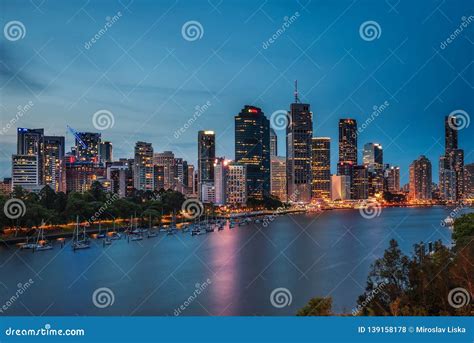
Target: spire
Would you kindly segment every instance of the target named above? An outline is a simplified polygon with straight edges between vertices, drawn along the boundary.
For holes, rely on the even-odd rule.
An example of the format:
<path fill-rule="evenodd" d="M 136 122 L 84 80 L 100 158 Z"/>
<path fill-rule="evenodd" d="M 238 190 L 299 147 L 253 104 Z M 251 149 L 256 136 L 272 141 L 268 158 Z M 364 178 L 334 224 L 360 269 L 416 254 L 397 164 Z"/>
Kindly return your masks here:
<path fill-rule="evenodd" d="M 294 93 L 295 99 L 295 103 L 299 103 L 298 90 L 297 80 L 295 80 L 295 89 Z"/>

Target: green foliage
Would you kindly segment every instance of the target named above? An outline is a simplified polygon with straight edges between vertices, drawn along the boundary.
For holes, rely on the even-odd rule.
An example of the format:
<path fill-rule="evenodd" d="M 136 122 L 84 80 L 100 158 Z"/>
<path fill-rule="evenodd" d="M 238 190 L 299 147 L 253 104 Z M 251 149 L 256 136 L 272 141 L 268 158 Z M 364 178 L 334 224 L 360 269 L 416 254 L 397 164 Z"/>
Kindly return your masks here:
<path fill-rule="evenodd" d="M 26 211 L 22 217 L 14 220 L 7 218 L 1 210 L 0 217 L 0 227 L 2 231 L 7 227 L 37 228 L 42 223 L 58 225 L 74 222 L 78 216 L 80 221 L 91 221 L 117 219 L 128 219 L 132 216 L 142 217 L 142 223 L 148 223 L 150 216 L 153 223 L 160 222 L 162 215 L 166 215 L 179 212 L 185 199 L 184 195 L 178 192 L 170 190 L 161 190 L 158 197 L 154 192 L 135 191 L 132 198 L 119 198 L 115 195 L 107 194 L 100 183 L 94 181 L 90 190 L 84 193 L 73 192 L 66 194 L 61 192 L 56 193 L 46 185 L 38 194 L 25 192 L 21 187 L 16 187 L 9 196 L 0 195 L 0 205 L 3 209 L 4 204 L 10 197 L 20 199 L 25 203 Z"/>

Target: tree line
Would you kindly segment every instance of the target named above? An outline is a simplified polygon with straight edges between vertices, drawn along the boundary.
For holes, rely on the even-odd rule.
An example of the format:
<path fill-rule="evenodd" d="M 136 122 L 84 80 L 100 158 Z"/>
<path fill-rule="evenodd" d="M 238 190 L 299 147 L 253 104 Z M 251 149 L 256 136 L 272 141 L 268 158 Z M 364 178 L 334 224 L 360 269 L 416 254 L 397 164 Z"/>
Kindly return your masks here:
<path fill-rule="evenodd" d="M 474 316 L 474 213 L 469 213 L 455 220 L 453 234 L 454 245 L 450 248 L 438 241 L 434 243 L 432 252 L 427 251 L 427 246 L 422 242 L 414 245 L 412 256 L 407 256 L 402 252 L 396 240 L 391 240 L 383 256 L 375 261 L 372 265 L 367 280 L 365 292 L 358 297 L 357 304 L 357 311 L 353 311 L 352 315 L 382 316 Z M 317 297 L 310 300 L 308 304 L 299 311 L 297 315 L 304 316 L 322 316 L 333 315 L 332 308 L 332 297 L 323 298 Z"/>

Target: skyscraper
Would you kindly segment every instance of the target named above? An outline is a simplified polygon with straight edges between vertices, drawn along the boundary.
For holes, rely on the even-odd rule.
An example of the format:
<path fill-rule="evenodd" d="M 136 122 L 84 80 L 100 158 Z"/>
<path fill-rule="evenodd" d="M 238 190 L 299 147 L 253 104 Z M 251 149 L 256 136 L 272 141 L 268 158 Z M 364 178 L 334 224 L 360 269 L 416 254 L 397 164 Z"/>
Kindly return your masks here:
<path fill-rule="evenodd" d="M 365 143 L 363 151 L 363 164 L 367 167 L 368 171 L 369 185 L 369 196 L 375 196 L 383 191 L 383 150 L 381 145 L 377 143 Z"/>
<path fill-rule="evenodd" d="M 445 116 L 445 154 L 440 158 L 439 171 L 439 185 L 441 198 L 448 201 L 457 201 L 463 198 L 465 189 L 464 184 L 465 180 L 464 173 L 464 151 L 458 148 L 458 133 L 455 115 Z"/>
<path fill-rule="evenodd" d="M 198 134 L 198 186 L 199 198 L 202 199 L 202 184 L 213 184 L 214 180 L 214 163 L 216 155 L 215 154 L 215 144 L 216 144 L 214 131 L 199 131 Z"/>
<path fill-rule="evenodd" d="M 271 159 L 271 195 L 277 197 L 280 201 L 285 202 L 287 201 L 287 191 L 286 184 L 287 180 L 286 173 L 286 157 L 272 156 Z"/>
<path fill-rule="evenodd" d="M 39 129 L 17 128 L 17 155 L 32 156 L 36 156 L 37 161 L 38 173 L 38 185 L 42 185 L 44 180 L 43 169 L 44 140 L 44 129 Z M 31 158 L 27 160 L 31 162 Z"/>
<path fill-rule="evenodd" d="M 269 121 L 265 116 L 261 109 L 257 107 L 246 105 L 239 114 L 235 116 L 235 162 L 246 165 L 247 187 L 247 197 L 252 197 L 256 199 L 262 199 L 270 194 L 270 126 Z"/>
<path fill-rule="evenodd" d="M 426 157 L 422 155 L 410 165 L 410 169 L 409 198 L 412 200 L 432 200 L 432 168 L 431 163 Z"/>
<path fill-rule="evenodd" d="M 329 200 L 331 196 L 331 184 L 330 161 L 330 137 L 314 137 L 312 140 L 312 198 L 316 199 L 320 198 Z"/>
<path fill-rule="evenodd" d="M 215 205 L 224 205 L 226 202 L 226 189 L 228 165 L 228 161 L 224 160 L 226 159 L 222 157 L 220 158 L 216 158 L 214 165 L 214 169 L 215 201 Z"/>
<path fill-rule="evenodd" d="M 364 165 L 358 165 L 354 166 L 353 173 L 351 189 L 352 193 L 351 199 L 367 199 L 369 194 L 369 178 L 368 167 Z"/>
<path fill-rule="evenodd" d="M 50 186 L 55 192 L 66 192 L 66 174 L 64 161 L 65 149 L 65 137 L 61 136 L 44 136 L 43 170 L 43 184 Z"/>
<path fill-rule="evenodd" d="M 385 169 L 385 174 L 386 190 L 392 193 L 396 193 L 400 191 L 400 170 L 398 166 L 389 166 L 389 167 Z"/>
<path fill-rule="evenodd" d="M 165 190 L 170 189 L 174 189 L 176 184 L 175 179 L 175 157 L 173 151 L 165 151 L 161 153 L 154 153 L 153 158 L 153 163 L 158 166 L 163 167 L 163 174 L 164 172 L 163 181 L 163 187 Z M 181 161 L 182 164 L 182 158 Z"/>
<path fill-rule="evenodd" d="M 140 141 L 136 143 L 134 151 L 134 186 L 137 190 L 150 191 L 154 191 L 154 179 L 153 156 L 153 148 L 151 143 L 150 143 Z"/>
<path fill-rule="evenodd" d="M 246 165 L 232 162 L 227 165 L 228 166 L 226 182 L 226 203 L 232 206 L 245 206 L 247 201 L 247 185 Z"/>
<path fill-rule="evenodd" d="M 78 136 L 75 141 L 75 148 L 77 161 L 82 162 L 88 162 L 99 163 L 99 149 L 101 141 L 101 133 L 83 132 L 77 132 Z"/>
<path fill-rule="evenodd" d="M 357 165 L 357 123 L 355 119 L 339 119 L 339 161 L 337 167 L 337 175 L 344 175 L 348 177 L 350 181 L 352 187 L 353 168 Z"/>
<path fill-rule="evenodd" d="M 278 139 L 275 130 L 272 128 L 270 128 L 270 155 L 271 157 L 276 156 L 278 156 Z"/>
<path fill-rule="evenodd" d="M 111 142 L 109 141 L 105 141 L 100 143 L 100 152 L 99 150 L 100 161 L 101 163 L 112 162 L 113 160 L 113 146 Z"/>
<path fill-rule="evenodd" d="M 357 123 L 355 119 L 339 119 L 339 163 L 350 163 L 356 166 L 357 162 Z"/>
<path fill-rule="evenodd" d="M 40 187 L 39 171 L 38 160 L 38 156 L 31 154 L 33 155 L 12 155 L 12 189 L 17 186 L 21 186 L 23 188 L 28 191 L 39 191 Z"/>
<path fill-rule="evenodd" d="M 299 100 L 297 89 L 295 89 L 295 101 L 290 105 L 289 120 L 286 133 L 287 157 L 287 196 L 297 202 L 302 202 L 309 203 L 311 200 L 311 187 L 312 183 L 311 166 L 313 123 L 312 113 L 310 110 L 310 105 L 301 103 Z"/>

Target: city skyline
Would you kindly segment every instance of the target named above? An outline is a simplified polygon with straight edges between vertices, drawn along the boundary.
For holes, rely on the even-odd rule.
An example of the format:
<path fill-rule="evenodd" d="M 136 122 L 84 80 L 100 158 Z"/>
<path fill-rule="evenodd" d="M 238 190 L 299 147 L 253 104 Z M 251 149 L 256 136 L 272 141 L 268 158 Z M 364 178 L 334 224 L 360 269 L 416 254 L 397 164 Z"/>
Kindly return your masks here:
<path fill-rule="evenodd" d="M 408 166 L 418 155 L 425 154 L 433 163 L 443 153 L 441 118 L 458 109 L 473 113 L 472 104 L 458 100 L 468 98 L 468 76 L 472 68 L 469 56 L 457 52 L 472 49 L 466 32 L 445 48 L 441 44 L 462 22 L 465 8 L 460 4 L 443 5 L 438 11 L 436 2 L 426 5 L 401 3 L 392 8 L 386 3 L 371 4 L 371 17 L 366 17 L 366 5 L 344 0 L 324 9 L 314 3 L 285 5 L 270 3 L 260 9 L 250 3 L 237 9 L 231 4 L 221 4 L 218 8 L 189 6 L 180 14 L 178 5 L 171 1 L 153 5 L 156 11 L 174 16 L 153 17 L 138 7 L 125 8 L 118 2 L 96 5 L 90 18 L 90 9 L 66 4 L 50 3 L 41 6 L 41 31 L 34 4 L 5 2 L 10 13 L 22 13 L 19 19 L 26 23 L 27 34 L 24 39 L 14 42 L 3 40 L 0 91 L 2 95 L 1 119 L 3 128 L 17 111 L 17 107 L 32 101 L 34 105 L 17 123 L 20 127 L 44 127 L 49 135 L 65 136 L 67 124 L 81 131 L 94 131 L 92 115 L 104 108 L 114 113 L 115 125 L 102 133 L 103 138 L 113 142 L 115 155 L 130 158 L 137 140 L 151 142 L 157 152 L 171 150 L 196 166 L 195 133 L 200 130 L 216 130 L 217 155 L 233 157 L 232 119 L 244 104 L 260 107 L 268 118 L 275 111 L 289 109 L 294 79 L 299 79 L 301 102 L 312 104 L 314 137 L 329 136 L 335 143 L 338 119 L 349 117 L 361 124 L 369 118 L 374 106 L 389 105 L 360 135 L 359 143 L 376 142 L 384 146 L 384 159 L 400 166 L 402 183 L 408 182 Z M 9 176 L 11 154 L 15 152 L 15 130 L 9 129 L 1 135 L 0 176 Z M 359 25 L 374 18 L 381 26 L 380 38 L 367 42 L 359 36 Z M 202 39 L 188 42 L 181 34 L 182 24 L 194 18 L 203 26 Z M 84 44 L 118 11 L 123 11 L 108 32 L 87 49 Z M 461 132 L 459 143 L 464 149 L 466 162 L 471 161 L 474 142 L 468 139 L 472 126 Z M 177 138 L 173 136 L 196 112 L 196 106 L 207 105 L 196 121 Z M 266 43 L 283 23 L 285 15 L 290 26 L 273 44 Z M 337 144 L 331 144 L 331 161 L 337 161 Z M 279 151 L 284 151 L 283 132 L 279 131 Z M 67 132 L 65 145 L 70 146 L 73 136 Z M 62 21 L 55 21 L 57 10 L 63 11 Z M 132 52 L 123 53 L 142 36 Z M 328 31 L 319 30 L 316 18 L 322 21 L 321 28 L 331 27 Z M 451 18 L 459 18 L 459 23 L 444 18 L 440 10 Z M 236 24 L 240 31 L 226 35 Z M 65 54 L 55 54 L 57 43 Z M 106 67 L 121 58 L 111 71 Z M 433 164 L 433 175 L 437 175 L 438 163 Z M 249 75 L 257 75 L 249 86 Z M 78 25 L 85 29 L 77 33 Z M 415 35 L 423 35 L 423 40 L 418 39 Z M 193 59 L 187 56 L 192 51 Z M 362 148 L 359 144 L 359 159 Z M 402 21 L 407 25 L 396 25 Z"/>

